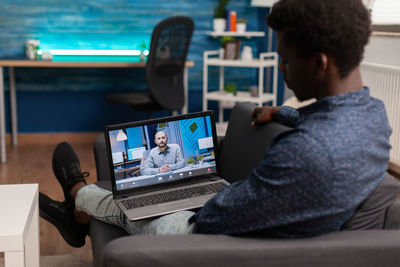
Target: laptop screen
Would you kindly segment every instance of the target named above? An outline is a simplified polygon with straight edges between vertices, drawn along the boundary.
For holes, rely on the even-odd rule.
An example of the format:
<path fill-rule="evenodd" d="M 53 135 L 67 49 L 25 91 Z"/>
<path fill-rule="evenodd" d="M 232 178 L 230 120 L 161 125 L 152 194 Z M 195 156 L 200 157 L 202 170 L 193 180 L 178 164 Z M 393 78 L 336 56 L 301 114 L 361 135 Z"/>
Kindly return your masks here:
<path fill-rule="evenodd" d="M 168 182 L 187 179 L 208 174 L 213 174 L 217 173 L 215 158 L 215 147 L 213 133 L 215 130 L 211 116 L 212 112 L 203 112 L 194 116 L 185 115 L 156 120 L 152 120 L 148 122 L 125 124 L 107 129 L 112 160 L 112 169 L 115 179 L 115 189 L 118 191 L 153 185 Z"/>

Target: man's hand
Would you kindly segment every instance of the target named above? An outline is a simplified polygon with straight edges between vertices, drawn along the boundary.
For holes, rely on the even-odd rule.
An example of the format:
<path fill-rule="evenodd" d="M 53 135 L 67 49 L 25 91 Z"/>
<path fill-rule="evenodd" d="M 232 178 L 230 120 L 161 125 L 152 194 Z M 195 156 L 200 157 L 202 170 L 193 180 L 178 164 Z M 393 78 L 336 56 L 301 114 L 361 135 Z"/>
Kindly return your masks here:
<path fill-rule="evenodd" d="M 167 164 L 164 165 L 159 168 L 159 173 L 164 173 L 169 172 L 171 171 L 171 167 Z"/>
<path fill-rule="evenodd" d="M 275 119 L 278 111 L 279 111 L 280 107 L 262 106 L 264 107 L 258 107 L 254 109 L 251 115 L 252 118 L 254 119 L 251 124 L 252 126 L 264 124 Z"/>

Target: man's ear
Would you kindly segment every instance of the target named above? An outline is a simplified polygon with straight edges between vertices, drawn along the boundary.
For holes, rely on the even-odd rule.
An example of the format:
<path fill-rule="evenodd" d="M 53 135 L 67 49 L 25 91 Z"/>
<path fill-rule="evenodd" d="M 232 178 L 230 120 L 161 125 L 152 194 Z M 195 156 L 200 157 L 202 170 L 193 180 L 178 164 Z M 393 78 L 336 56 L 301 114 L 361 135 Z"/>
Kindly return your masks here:
<path fill-rule="evenodd" d="M 320 73 L 323 73 L 327 71 L 328 70 L 329 62 L 330 58 L 324 53 L 317 53 L 314 57 L 314 62 L 316 71 Z"/>

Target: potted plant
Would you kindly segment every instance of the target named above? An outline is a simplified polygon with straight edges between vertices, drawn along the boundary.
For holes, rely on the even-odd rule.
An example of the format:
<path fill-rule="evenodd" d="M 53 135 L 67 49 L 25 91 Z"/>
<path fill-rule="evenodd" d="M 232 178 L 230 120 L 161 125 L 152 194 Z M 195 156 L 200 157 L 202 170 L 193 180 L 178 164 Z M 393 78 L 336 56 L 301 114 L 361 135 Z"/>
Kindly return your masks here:
<path fill-rule="evenodd" d="M 186 163 L 190 166 L 194 166 L 192 165 L 195 164 L 195 159 L 193 157 L 189 157 L 191 158 L 187 159 Z"/>
<path fill-rule="evenodd" d="M 197 160 L 201 166 L 203 163 L 204 156 L 202 155 L 198 155 L 197 158 Z"/>
<path fill-rule="evenodd" d="M 140 47 L 141 48 L 140 51 L 140 61 L 145 61 L 145 53 L 144 53 L 146 49 L 147 46 L 145 42 L 143 42 L 145 41 L 141 42 Z"/>
<path fill-rule="evenodd" d="M 247 20 L 245 19 L 240 18 L 238 19 L 237 20 L 237 26 L 236 24 L 237 31 L 238 33 L 242 33 L 246 32 L 246 28 Z"/>
<path fill-rule="evenodd" d="M 226 6 L 229 1 L 230 0 L 220 0 L 217 6 L 214 11 L 213 29 L 217 32 L 221 32 L 225 31 L 226 27 Z"/>
<path fill-rule="evenodd" d="M 237 88 L 235 84 L 233 83 L 227 83 L 224 87 L 224 91 L 229 92 L 227 93 L 232 93 L 234 95 L 238 94 L 237 93 Z"/>

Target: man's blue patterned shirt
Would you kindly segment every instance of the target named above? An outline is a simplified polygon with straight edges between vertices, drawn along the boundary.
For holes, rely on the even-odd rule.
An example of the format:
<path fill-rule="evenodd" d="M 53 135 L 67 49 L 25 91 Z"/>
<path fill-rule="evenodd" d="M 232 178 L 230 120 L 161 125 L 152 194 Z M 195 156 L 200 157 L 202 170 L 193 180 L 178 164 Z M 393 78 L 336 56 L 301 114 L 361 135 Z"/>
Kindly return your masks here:
<path fill-rule="evenodd" d="M 273 237 L 288 237 L 292 238 L 313 236 L 330 232 L 339 231 L 344 223 L 349 220 L 356 208 L 378 185 L 383 179 L 388 166 L 390 145 L 389 140 L 391 132 L 384 105 L 381 101 L 371 97 L 368 88 L 348 93 L 326 97 L 306 107 L 297 110 L 286 107 L 278 114 L 278 120 L 283 121 L 289 117 L 289 123 L 293 125 L 293 117 L 298 118 L 296 127 L 275 137 L 272 145 L 265 154 L 259 166 L 253 170 L 245 180 L 234 183 L 226 188 L 205 204 L 205 206 L 190 219 L 196 222 L 194 230 L 195 233 L 240 235 L 253 232 Z"/>

